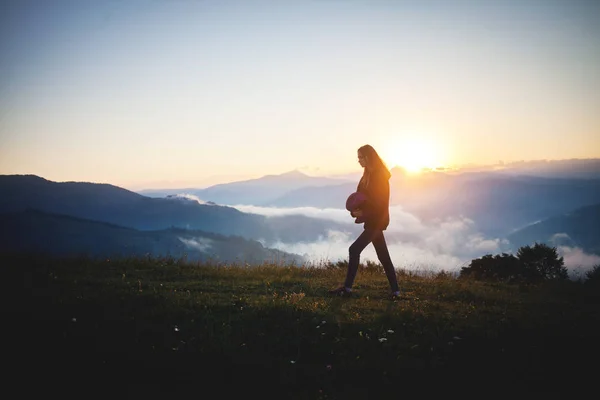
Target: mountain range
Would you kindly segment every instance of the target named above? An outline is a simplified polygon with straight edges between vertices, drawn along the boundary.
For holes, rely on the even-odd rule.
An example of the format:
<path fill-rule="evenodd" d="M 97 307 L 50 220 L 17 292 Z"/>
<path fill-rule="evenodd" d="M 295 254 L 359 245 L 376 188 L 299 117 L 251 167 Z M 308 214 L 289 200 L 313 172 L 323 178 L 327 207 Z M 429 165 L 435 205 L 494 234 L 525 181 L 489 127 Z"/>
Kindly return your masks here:
<path fill-rule="evenodd" d="M 241 212 L 234 208 L 213 204 L 201 204 L 197 201 L 182 197 L 150 198 L 113 185 L 82 182 L 53 182 L 34 175 L 0 175 L 0 218 L 2 225 L 2 250 L 33 250 L 84 253 L 100 256 L 116 253 L 124 255 L 139 254 L 187 254 L 190 259 L 206 259 L 207 255 L 220 260 L 239 259 L 243 248 L 243 258 L 247 260 L 272 259 L 274 254 L 279 258 L 304 260 L 302 255 L 280 252 L 267 248 L 277 242 L 289 243 L 303 241 L 313 241 L 318 237 L 326 236 L 329 229 L 344 230 L 344 226 L 334 222 L 298 215 L 266 217 L 262 215 Z M 209 240 L 214 253 L 199 251 Z M 233 243 L 237 243 L 240 249 L 236 249 Z M 198 240 L 205 244 L 197 245 Z"/>
<path fill-rule="evenodd" d="M 391 204 L 415 215 L 424 221 L 433 221 L 458 216 L 470 219 L 483 234 L 496 237 L 504 237 L 517 230 L 538 221 L 567 213 L 580 207 L 600 203 L 600 179 L 574 178 L 552 178 L 536 176 L 508 174 L 504 171 L 484 171 L 461 173 L 449 173 L 433 171 L 412 178 L 399 168 L 393 168 L 390 182 Z M 258 206 L 284 208 L 309 207 L 342 209 L 347 196 L 356 189 L 356 181 L 341 179 L 331 181 L 307 176 L 296 171 L 276 177 L 270 176 L 249 181 L 236 182 L 198 190 L 165 190 L 159 194 L 190 193 L 204 200 L 225 204 L 248 204 Z M 288 178 L 290 182 L 284 185 Z"/>
<path fill-rule="evenodd" d="M 250 239 L 259 239 L 267 244 L 282 241 L 310 241 L 319 236 L 326 235 L 328 229 L 344 230 L 344 225 L 333 222 L 301 216 L 292 216 L 266 217 L 262 215 L 241 212 L 232 207 L 210 204 L 202 204 L 196 201 L 179 197 L 152 198 L 112 185 L 81 182 L 53 182 L 34 175 L 6 175 L 0 177 L 0 213 L 18 212 L 33 209 L 53 214 L 67 215 L 79 218 L 105 222 L 140 230 L 159 230 L 173 227 L 204 231 L 224 235 L 235 235 Z M 289 228 L 292 217 L 294 221 L 294 230 Z"/>
<path fill-rule="evenodd" d="M 260 178 L 217 185 L 202 189 L 189 188 L 185 189 L 172 189 L 142 190 L 138 193 L 151 197 L 163 197 L 183 193 L 195 196 L 203 200 L 225 205 L 250 205 L 267 206 L 272 204 L 274 199 L 285 196 L 289 193 L 302 188 L 313 187 L 326 187 L 348 183 L 347 179 L 320 177 L 311 177 L 299 171 L 295 170 L 278 175 L 267 175 Z"/>
<path fill-rule="evenodd" d="M 279 175 L 268 175 L 262 178 L 219 185 L 203 189 L 183 189 L 134 192 L 113 185 L 84 182 L 53 182 L 34 175 L 0 175 L 0 220 L 3 224 L 1 249 L 56 249 L 95 253 L 103 256 L 112 252 L 122 254 L 188 254 L 198 259 L 210 257 L 226 260 L 240 257 L 255 260 L 265 257 L 303 257 L 298 255 L 275 253 L 269 248 L 279 243 L 313 243 L 324 240 L 331 230 L 357 235 L 363 227 L 357 225 L 302 215 L 300 211 L 291 215 L 267 216 L 244 212 L 228 205 L 244 204 L 274 208 L 294 208 L 343 209 L 346 197 L 356 189 L 357 179 L 312 177 L 297 171 Z M 504 238 L 516 247 L 538 241 L 553 244 L 559 240 L 597 254 L 600 250 L 600 179 L 540 177 L 493 171 L 480 171 L 457 173 L 433 171 L 413 177 L 394 167 L 390 181 L 392 204 L 428 223 L 459 216 L 473 221 L 476 230 L 487 237 Z M 248 250 L 241 253 L 235 250 L 233 243 Z M 194 195 L 205 201 L 195 201 Z"/>
<path fill-rule="evenodd" d="M 261 243 L 237 236 L 226 236 L 203 231 L 174 228 L 152 231 L 142 231 L 113 224 L 89 220 L 65 215 L 51 214 L 36 210 L 29 209 L 12 213 L 0 214 L 0 251 L 13 251 L 36 252 L 58 255 L 81 255 L 105 258 L 142 256 L 184 258 L 189 261 L 211 262 L 216 264 L 223 263 L 249 264 L 256 265 L 268 261 L 275 264 L 293 263 L 299 265 L 305 261 L 302 256 L 264 247 Z"/>

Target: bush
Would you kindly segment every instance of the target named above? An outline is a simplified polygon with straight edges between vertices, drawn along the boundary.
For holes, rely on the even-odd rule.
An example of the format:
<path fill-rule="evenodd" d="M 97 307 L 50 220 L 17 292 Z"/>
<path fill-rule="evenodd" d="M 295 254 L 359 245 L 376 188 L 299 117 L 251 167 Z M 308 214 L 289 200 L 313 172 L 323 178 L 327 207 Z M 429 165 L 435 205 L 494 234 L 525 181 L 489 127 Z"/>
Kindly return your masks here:
<path fill-rule="evenodd" d="M 533 246 L 526 246 L 519 248 L 516 256 L 504 253 L 494 256 L 490 254 L 484 256 L 484 257 L 472 260 L 468 267 L 461 268 L 460 274 L 460 278 L 467 277 L 478 280 L 482 280 L 512 282 L 525 282 L 530 283 L 539 282 L 545 280 L 563 280 L 568 278 L 567 270 L 564 266 L 564 262 L 563 257 L 559 257 L 555 247 L 550 247 L 544 244 L 535 243 Z"/>
<path fill-rule="evenodd" d="M 490 254 L 484 256 L 484 257 L 472 260 L 468 267 L 461 268 L 460 274 L 459 278 L 469 277 L 478 280 L 501 281 L 511 282 L 521 280 L 522 267 L 518 259 L 513 255 L 502 253 L 502 255 L 493 256 Z"/>
<path fill-rule="evenodd" d="M 558 255 L 556 247 L 550 247 L 545 244 L 536 243 L 532 246 L 525 246 L 518 249 L 517 256 L 522 264 L 523 271 L 523 275 L 527 281 L 536 282 L 544 280 L 564 280 L 568 279 L 568 273 L 566 267 L 564 267 L 564 261 L 563 257 L 558 257 Z"/>
<path fill-rule="evenodd" d="M 586 279 L 585 283 L 587 284 L 600 285 L 600 264 L 594 266 L 591 270 L 586 272 Z"/>

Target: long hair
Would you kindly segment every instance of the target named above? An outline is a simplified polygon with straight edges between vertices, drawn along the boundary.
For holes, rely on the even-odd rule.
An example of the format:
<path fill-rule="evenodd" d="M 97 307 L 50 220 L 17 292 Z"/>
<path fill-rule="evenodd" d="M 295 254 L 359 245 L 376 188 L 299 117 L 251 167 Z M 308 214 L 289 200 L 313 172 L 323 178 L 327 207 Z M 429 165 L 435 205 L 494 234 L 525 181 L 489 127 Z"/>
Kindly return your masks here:
<path fill-rule="evenodd" d="M 388 179 L 391 175 L 385 163 L 380 157 L 374 148 L 370 145 L 367 144 L 360 147 L 358 151 L 361 155 L 365 157 L 367 165 L 363 173 L 363 177 L 367 174 L 377 171 L 378 172 L 383 172 Z"/>

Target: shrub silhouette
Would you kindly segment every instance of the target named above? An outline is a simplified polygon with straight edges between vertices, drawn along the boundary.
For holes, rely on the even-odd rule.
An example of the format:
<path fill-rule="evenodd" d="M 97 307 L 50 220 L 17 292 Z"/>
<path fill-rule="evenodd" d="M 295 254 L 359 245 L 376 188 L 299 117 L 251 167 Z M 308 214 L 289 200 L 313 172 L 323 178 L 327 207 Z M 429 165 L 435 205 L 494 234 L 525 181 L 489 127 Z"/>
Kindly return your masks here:
<path fill-rule="evenodd" d="M 568 273 L 566 267 L 564 267 L 564 261 L 563 257 L 559 257 L 557 251 L 556 247 L 550 247 L 545 244 L 536 243 L 532 246 L 525 246 L 518 249 L 517 256 L 522 265 L 524 277 L 529 281 L 556 280 L 563 280 L 568 278 Z"/>
<path fill-rule="evenodd" d="M 590 285 L 599 286 L 600 286 L 600 264 L 596 264 L 591 270 L 586 272 L 586 279 L 585 283 Z"/>
<path fill-rule="evenodd" d="M 503 281 L 510 282 L 522 280 L 522 266 L 517 258 L 510 254 L 502 253 L 502 255 L 497 255 L 493 256 L 489 254 L 477 259 L 472 260 L 469 267 L 463 267 L 460 273 L 460 277 L 469 277 L 478 280 Z"/>
<path fill-rule="evenodd" d="M 524 246 L 519 248 L 516 256 L 504 253 L 494 256 L 489 254 L 477 259 L 472 260 L 468 267 L 461 268 L 460 274 L 460 278 L 469 278 L 480 280 L 514 282 L 524 282 L 533 283 L 545 280 L 562 280 L 568 278 L 567 270 L 564 266 L 564 262 L 563 257 L 559 257 L 555 247 L 550 247 L 544 244 L 535 243 L 533 246 Z"/>

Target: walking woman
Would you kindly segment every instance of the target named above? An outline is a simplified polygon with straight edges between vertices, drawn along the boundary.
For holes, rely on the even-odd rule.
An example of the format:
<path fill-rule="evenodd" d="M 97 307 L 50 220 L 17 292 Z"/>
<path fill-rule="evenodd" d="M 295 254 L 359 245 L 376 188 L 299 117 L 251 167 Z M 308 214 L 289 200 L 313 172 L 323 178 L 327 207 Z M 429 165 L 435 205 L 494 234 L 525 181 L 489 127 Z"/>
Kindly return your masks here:
<path fill-rule="evenodd" d="M 359 221 L 364 221 L 364 230 L 356 240 L 349 248 L 349 260 L 347 274 L 344 285 L 328 292 L 331 294 L 338 295 L 348 295 L 352 290 L 353 283 L 357 273 L 360 255 L 369 243 L 373 243 L 377 256 L 383 267 L 390 285 L 392 297 L 399 297 L 400 293 L 394 266 L 391 260 L 383 232 L 389 226 L 389 207 L 390 189 L 389 185 L 390 173 L 374 148 L 368 144 L 358 148 L 358 162 L 364 170 L 356 191 L 362 193 L 366 196 L 366 200 L 360 209 L 351 210 L 352 217 L 359 218 Z"/>

